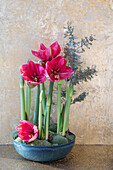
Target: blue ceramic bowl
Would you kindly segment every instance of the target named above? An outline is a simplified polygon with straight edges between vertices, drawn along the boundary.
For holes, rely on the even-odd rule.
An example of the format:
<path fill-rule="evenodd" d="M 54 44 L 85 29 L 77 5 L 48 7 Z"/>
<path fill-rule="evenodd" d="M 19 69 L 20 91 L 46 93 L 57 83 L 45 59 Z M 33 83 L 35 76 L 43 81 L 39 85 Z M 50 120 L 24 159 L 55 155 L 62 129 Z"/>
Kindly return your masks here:
<path fill-rule="evenodd" d="M 70 131 L 70 134 L 74 136 L 74 137 L 73 141 L 72 141 L 68 143 L 55 146 L 54 145 L 50 146 L 34 146 L 23 144 L 18 142 L 13 139 L 13 143 L 16 150 L 21 156 L 29 160 L 41 162 L 53 161 L 61 159 L 65 157 L 72 149 L 74 145 L 76 136 L 72 133 Z"/>

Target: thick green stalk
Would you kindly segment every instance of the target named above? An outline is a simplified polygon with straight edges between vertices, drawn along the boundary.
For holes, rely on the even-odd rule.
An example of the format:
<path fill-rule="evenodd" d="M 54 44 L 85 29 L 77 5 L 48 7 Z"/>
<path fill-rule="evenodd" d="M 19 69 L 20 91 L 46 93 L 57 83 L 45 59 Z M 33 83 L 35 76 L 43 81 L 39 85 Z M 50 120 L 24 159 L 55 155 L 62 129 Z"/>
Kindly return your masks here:
<path fill-rule="evenodd" d="M 65 105 L 64 103 L 62 109 L 60 116 L 60 132 L 61 132 L 63 128 L 64 118 Z"/>
<path fill-rule="evenodd" d="M 61 107 L 61 87 L 62 81 L 59 81 L 58 84 L 58 88 L 57 101 L 57 134 L 59 134 L 60 130 L 60 121 Z"/>
<path fill-rule="evenodd" d="M 24 80 L 20 74 L 20 94 L 21 108 L 21 120 L 26 120 L 25 107 L 25 100 L 24 87 Z"/>
<path fill-rule="evenodd" d="M 39 139 L 41 139 L 42 135 L 42 105 L 43 95 L 43 91 L 41 91 L 40 96 L 39 110 Z"/>
<path fill-rule="evenodd" d="M 48 107 L 47 105 L 47 109 L 46 122 L 46 140 L 48 140 L 48 136 L 49 124 L 49 116 L 50 106 Z"/>
<path fill-rule="evenodd" d="M 54 82 L 49 82 L 49 88 L 48 95 L 50 95 L 50 103 L 49 116 L 49 120 L 50 118 L 51 108 L 52 100 L 52 96 L 53 90 Z M 46 109 L 44 117 L 44 129 L 46 132 L 46 124 L 47 110 L 47 102 L 46 104 Z"/>
<path fill-rule="evenodd" d="M 50 118 L 49 120 L 50 111 L 51 99 L 51 98 L 50 94 L 48 94 L 47 99 L 47 109 L 46 122 L 46 140 L 48 140 L 48 134 L 49 126 L 49 122 Z"/>
<path fill-rule="evenodd" d="M 51 108 L 52 100 L 52 96 L 53 90 L 54 82 L 51 82 L 50 80 L 49 86 L 49 90 L 48 95 L 49 93 L 51 98 L 50 105 L 50 114 L 51 112 Z"/>
<path fill-rule="evenodd" d="M 40 86 L 41 86 L 41 90 L 43 90 L 43 102 L 42 100 L 43 107 L 43 111 L 45 117 L 46 111 L 46 103 L 45 94 L 45 90 L 44 83 L 41 83 Z"/>
<path fill-rule="evenodd" d="M 26 91 L 26 111 L 27 119 L 29 122 L 30 118 L 30 113 L 31 99 L 31 89 L 27 84 Z"/>
<path fill-rule="evenodd" d="M 69 98 L 67 102 L 66 101 L 65 114 L 64 122 L 63 129 L 62 136 L 66 136 L 65 135 L 66 130 L 69 130 L 67 129 L 68 125 L 67 127 L 69 116 L 69 111 L 72 97 L 73 91 L 73 84 L 70 89 Z"/>
<path fill-rule="evenodd" d="M 40 84 L 38 84 L 37 87 L 36 93 L 35 106 L 34 115 L 33 119 L 33 123 L 36 125 L 38 125 L 39 109 L 39 104 L 40 90 Z"/>
<path fill-rule="evenodd" d="M 70 96 L 69 91 L 70 91 L 69 87 L 70 81 L 67 81 L 66 88 L 66 101 L 65 106 L 66 104 L 67 103 L 69 99 L 69 94 Z M 66 126 L 67 131 L 68 130 L 69 124 L 69 113 L 68 116 Z"/>

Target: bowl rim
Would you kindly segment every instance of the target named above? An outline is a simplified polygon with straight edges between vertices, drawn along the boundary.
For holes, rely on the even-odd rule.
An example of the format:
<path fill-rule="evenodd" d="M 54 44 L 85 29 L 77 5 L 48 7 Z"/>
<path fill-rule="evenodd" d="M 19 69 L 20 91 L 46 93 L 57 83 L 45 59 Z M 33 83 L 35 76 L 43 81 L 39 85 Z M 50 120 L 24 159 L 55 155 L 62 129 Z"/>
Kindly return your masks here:
<path fill-rule="evenodd" d="M 44 146 L 34 146 L 27 144 L 26 146 L 26 144 L 15 141 L 13 137 L 13 144 L 14 144 L 26 147 L 27 148 L 31 147 L 32 148 L 43 148 L 41 149 L 50 148 L 57 148 L 64 147 L 68 145 L 74 144 L 75 143 L 76 135 L 71 132 L 68 133 L 74 136 L 74 139 L 71 141 L 67 143 L 58 145 Z"/>

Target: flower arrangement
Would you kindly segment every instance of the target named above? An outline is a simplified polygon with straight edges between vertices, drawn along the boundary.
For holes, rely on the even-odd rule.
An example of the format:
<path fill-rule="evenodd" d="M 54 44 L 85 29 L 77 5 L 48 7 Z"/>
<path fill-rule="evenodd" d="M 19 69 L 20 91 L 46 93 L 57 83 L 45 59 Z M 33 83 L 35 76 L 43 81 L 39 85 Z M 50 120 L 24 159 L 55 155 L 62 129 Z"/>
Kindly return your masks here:
<path fill-rule="evenodd" d="M 20 68 L 20 86 L 21 108 L 21 120 L 16 128 L 17 132 L 18 132 L 18 136 L 15 140 L 19 142 L 33 145 L 48 145 L 46 146 L 57 144 L 62 144 L 67 143 L 73 139 L 73 136 L 69 134 L 69 113 L 70 105 L 78 101 L 82 101 L 86 97 L 87 93 L 85 92 L 81 94 L 78 98 L 72 99 L 73 92 L 75 94 L 74 86 L 81 81 L 85 81 L 92 78 L 96 71 L 95 68 L 91 68 L 87 67 L 88 68 L 82 71 L 80 65 L 82 64 L 80 61 L 80 55 L 84 50 L 83 46 L 90 47 L 88 46 L 93 44 L 91 42 L 95 39 L 91 36 L 88 38 L 86 37 L 79 42 L 75 42 L 75 37 L 73 33 L 74 28 L 72 27 L 72 23 L 68 23 L 67 31 L 64 36 L 69 38 L 69 41 L 64 49 L 64 54 L 62 57 L 60 54 L 61 50 L 60 46 L 57 41 L 55 42 L 47 48 L 46 48 L 44 44 L 40 43 L 40 50 L 36 51 L 31 50 L 32 54 L 40 59 L 40 63 L 29 60 L 27 64 L 22 65 Z M 52 129 L 50 123 L 50 118 L 52 101 L 53 89 L 55 81 L 57 84 L 57 122 L 56 129 Z M 32 88 L 36 88 L 36 96 L 34 113 L 33 120 L 33 125 L 30 121 L 31 94 Z M 47 91 L 45 84 L 46 81 L 49 81 L 49 88 Z M 25 90 L 24 85 L 26 82 L 26 97 L 24 90 Z M 46 141 L 42 144 L 39 144 L 41 140 Z M 65 87 L 62 91 L 62 83 Z M 46 97 L 45 93 L 46 90 L 48 93 Z M 63 105 L 62 103 L 63 100 Z"/>

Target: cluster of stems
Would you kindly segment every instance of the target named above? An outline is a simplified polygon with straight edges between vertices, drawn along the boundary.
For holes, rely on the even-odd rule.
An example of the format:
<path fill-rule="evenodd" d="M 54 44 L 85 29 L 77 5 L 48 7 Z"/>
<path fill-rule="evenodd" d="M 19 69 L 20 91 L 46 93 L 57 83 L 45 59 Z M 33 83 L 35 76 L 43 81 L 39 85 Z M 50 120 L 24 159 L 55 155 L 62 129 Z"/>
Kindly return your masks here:
<path fill-rule="evenodd" d="M 38 126 L 39 132 L 39 139 L 43 139 L 44 137 L 47 141 L 48 139 L 49 133 L 50 117 L 52 101 L 52 97 L 54 82 L 50 82 L 49 84 L 49 88 L 47 98 L 45 96 L 45 90 L 44 83 L 42 83 L 36 86 L 37 90 L 36 89 L 36 94 L 35 107 L 34 112 L 33 123 Z M 73 85 L 70 86 L 68 81 L 67 80 L 66 91 L 66 100 L 62 107 L 61 104 L 61 89 L 62 81 L 59 81 L 58 84 L 57 104 L 57 134 L 62 134 L 62 136 L 65 136 L 65 132 L 68 130 L 69 122 L 69 113 L 70 105 L 72 97 L 73 91 Z M 25 97 L 24 90 L 24 80 L 21 75 L 20 78 L 20 90 L 21 108 L 21 120 L 30 120 L 30 115 L 31 97 L 31 89 L 27 84 L 26 89 L 26 95 Z"/>

